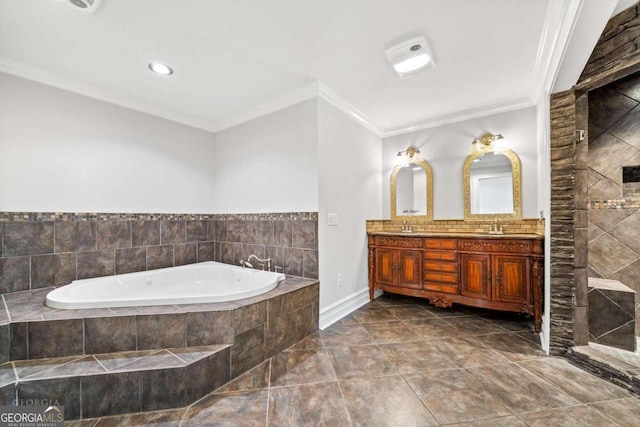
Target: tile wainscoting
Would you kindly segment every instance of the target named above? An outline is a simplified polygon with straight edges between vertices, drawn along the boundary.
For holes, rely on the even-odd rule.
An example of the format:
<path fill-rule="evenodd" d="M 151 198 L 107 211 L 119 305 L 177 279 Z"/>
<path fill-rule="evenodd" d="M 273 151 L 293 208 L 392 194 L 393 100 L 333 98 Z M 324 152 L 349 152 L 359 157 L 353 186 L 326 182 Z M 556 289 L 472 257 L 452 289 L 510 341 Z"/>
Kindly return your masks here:
<path fill-rule="evenodd" d="M 253 254 L 261 258 L 270 257 L 274 266 L 279 266 L 285 274 L 314 279 L 318 278 L 317 212 L 216 215 L 194 214 L 60 213 L 0 212 L 0 294 L 67 284 L 74 280 L 169 267 L 207 261 L 217 261 L 234 265 Z"/>

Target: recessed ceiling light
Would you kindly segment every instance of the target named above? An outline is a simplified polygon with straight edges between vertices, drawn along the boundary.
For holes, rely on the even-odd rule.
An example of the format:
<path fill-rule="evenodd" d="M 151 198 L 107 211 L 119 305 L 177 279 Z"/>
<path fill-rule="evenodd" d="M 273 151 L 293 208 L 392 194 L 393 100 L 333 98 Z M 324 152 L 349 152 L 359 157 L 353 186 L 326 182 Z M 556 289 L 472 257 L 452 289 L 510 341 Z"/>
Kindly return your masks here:
<path fill-rule="evenodd" d="M 157 62 L 153 62 L 148 65 L 149 69 L 155 73 L 166 76 L 173 74 L 173 69 L 167 65 L 162 63 Z"/>
<path fill-rule="evenodd" d="M 90 14 L 96 11 L 100 7 L 101 0 L 58 0 L 75 9 L 85 14 Z"/>
<path fill-rule="evenodd" d="M 414 36 L 400 42 L 386 49 L 385 54 L 389 62 L 400 77 L 404 78 L 427 69 L 435 66 L 434 60 L 424 36 Z"/>

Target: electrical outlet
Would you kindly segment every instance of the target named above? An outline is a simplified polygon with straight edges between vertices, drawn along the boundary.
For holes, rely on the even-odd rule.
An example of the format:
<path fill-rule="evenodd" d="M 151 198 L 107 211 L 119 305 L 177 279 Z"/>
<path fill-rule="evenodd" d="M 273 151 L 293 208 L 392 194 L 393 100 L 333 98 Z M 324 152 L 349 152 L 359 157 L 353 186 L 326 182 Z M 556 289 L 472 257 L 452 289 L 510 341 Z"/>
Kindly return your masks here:
<path fill-rule="evenodd" d="M 328 213 L 328 225 L 331 226 L 337 226 L 338 224 L 338 214 L 336 213 Z"/>
<path fill-rule="evenodd" d="M 337 276 L 337 281 L 338 287 L 341 287 L 343 284 L 343 275 L 342 273 L 338 273 Z"/>

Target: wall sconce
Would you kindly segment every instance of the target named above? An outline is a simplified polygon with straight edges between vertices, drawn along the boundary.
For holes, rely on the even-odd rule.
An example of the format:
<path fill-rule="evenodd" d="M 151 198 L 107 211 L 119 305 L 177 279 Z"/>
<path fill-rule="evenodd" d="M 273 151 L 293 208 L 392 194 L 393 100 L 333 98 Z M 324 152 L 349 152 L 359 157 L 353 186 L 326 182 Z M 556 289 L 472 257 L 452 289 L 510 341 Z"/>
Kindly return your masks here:
<path fill-rule="evenodd" d="M 398 152 L 396 158 L 396 163 L 399 165 L 406 166 L 410 164 L 416 164 L 422 162 L 423 160 L 420 150 L 414 147 L 410 147 L 405 150 Z"/>
<path fill-rule="evenodd" d="M 471 145 L 471 153 L 486 152 L 492 151 L 498 153 L 505 151 L 509 148 L 505 139 L 502 134 L 495 135 L 491 133 L 486 133 L 479 138 L 474 139 Z"/>

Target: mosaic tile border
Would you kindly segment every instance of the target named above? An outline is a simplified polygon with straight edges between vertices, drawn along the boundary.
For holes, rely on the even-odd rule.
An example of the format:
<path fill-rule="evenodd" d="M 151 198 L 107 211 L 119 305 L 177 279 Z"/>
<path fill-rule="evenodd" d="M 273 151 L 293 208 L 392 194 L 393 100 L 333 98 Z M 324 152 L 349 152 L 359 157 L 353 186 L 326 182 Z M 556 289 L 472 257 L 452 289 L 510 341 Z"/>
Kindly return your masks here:
<path fill-rule="evenodd" d="M 433 220 L 409 219 L 408 222 L 411 225 L 414 232 L 469 233 L 486 233 L 489 225 L 493 225 L 493 221 L 485 220 Z M 499 220 L 499 225 L 504 226 L 504 232 L 506 235 L 511 234 L 534 234 L 544 236 L 545 232 L 545 223 L 543 219 L 528 218 L 520 220 Z M 366 232 L 399 232 L 402 227 L 402 221 L 384 220 L 366 220 Z"/>
<path fill-rule="evenodd" d="M 640 199 L 619 199 L 617 200 L 612 200 L 590 201 L 589 204 L 589 208 L 592 209 L 640 209 Z"/>
<path fill-rule="evenodd" d="M 238 220 L 261 221 L 285 220 L 294 221 L 317 221 L 318 217 L 318 212 L 300 212 L 233 214 L 193 214 L 171 213 L 92 213 L 70 212 L 8 212 L 0 212 L 0 222 L 57 222 L 90 221 L 135 220 L 193 221 L 212 220 Z"/>

